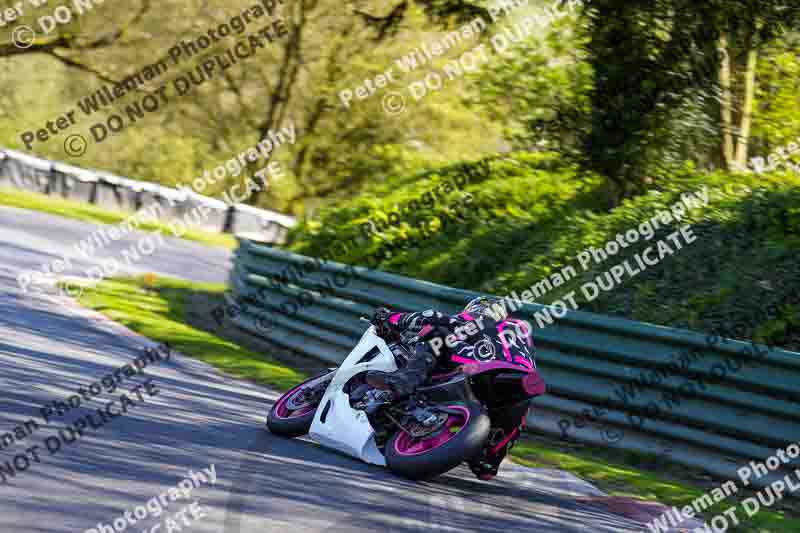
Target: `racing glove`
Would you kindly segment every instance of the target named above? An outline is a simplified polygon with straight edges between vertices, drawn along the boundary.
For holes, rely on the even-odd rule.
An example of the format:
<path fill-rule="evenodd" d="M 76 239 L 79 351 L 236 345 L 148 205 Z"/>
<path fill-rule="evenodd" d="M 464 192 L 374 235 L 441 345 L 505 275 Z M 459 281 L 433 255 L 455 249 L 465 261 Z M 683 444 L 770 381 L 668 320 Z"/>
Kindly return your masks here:
<path fill-rule="evenodd" d="M 390 317 L 393 313 L 388 308 L 380 307 L 375 310 L 371 322 L 375 326 L 377 334 L 381 337 L 386 340 L 392 339 L 395 335 L 395 329 L 390 321 Z"/>

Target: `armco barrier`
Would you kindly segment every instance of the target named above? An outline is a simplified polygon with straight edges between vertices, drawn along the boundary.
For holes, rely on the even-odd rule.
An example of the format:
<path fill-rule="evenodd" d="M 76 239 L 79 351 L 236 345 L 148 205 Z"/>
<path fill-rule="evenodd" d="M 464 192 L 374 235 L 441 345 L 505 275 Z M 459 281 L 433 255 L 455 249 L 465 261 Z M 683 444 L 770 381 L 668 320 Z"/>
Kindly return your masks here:
<path fill-rule="evenodd" d="M 207 218 L 200 227 L 206 231 L 237 234 L 244 233 L 255 235 L 268 242 L 283 243 L 290 227 L 295 226 L 295 219 L 286 215 L 241 204 L 229 205 L 219 200 L 190 192 L 180 191 L 150 183 L 127 179 L 104 172 L 83 169 L 9 150 L 0 149 L 0 187 L 10 187 L 95 204 L 105 208 L 132 212 L 158 201 L 164 208 L 165 221 L 177 219 L 201 204 L 211 208 Z"/>
<path fill-rule="evenodd" d="M 683 444 L 721 458 L 720 464 L 705 464 L 705 460 L 672 458 L 726 477 L 735 477 L 735 467 L 750 460 L 763 460 L 789 444 L 800 441 L 800 354 L 772 348 L 766 355 L 753 355 L 751 344 L 730 340 L 711 345 L 703 334 L 574 311 L 544 329 L 535 329 L 538 367 L 548 385 L 548 394 L 535 400 L 533 412 L 539 409 L 564 417 L 578 417 L 586 409 L 602 409 L 604 422 L 628 435 L 646 435 Z M 233 321 L 239 326 L 278 345 L 329 363 L 339 364 L 365 329 L 360 317 L 369 317 L 376 306 L 385 305 L 398 310 L 418 310 L 433 307 L 452 314 L 478 294 L 378 271 L 330 262 L 315 263 L 312 258 L 293 254 L 240 237 L 228 296 L 242 307 Z M 642 372 L 662 369 L 662 379 L 643 388 L 625 402 L 618 393 Z M 680 401 L 657 413 L 646 406 L 669 393 L 679 394 Z M 727 361 L 748 362 L 741 370 L 728 372 L 720 379 L 719 365 Z M 535 325 L 534 314 L 544 308 L 539 305 L 526 305 L 518 315 Z M 693 353 L 688 369 L 669 365 L 680 352 Z M 635 450 L 637 439 L 627 436 L 611 446 Z M 302 295 L 304 305 L 282 303 Z M 685 387 L 686 382 L 701 380 L 705 386 Z M 289 285 L 274 282 L 288 276 Z M 536 427 L 536 420 L 529 420 L 529 427 Z M 646 422 L 640 426 L 637 415 Z"/>

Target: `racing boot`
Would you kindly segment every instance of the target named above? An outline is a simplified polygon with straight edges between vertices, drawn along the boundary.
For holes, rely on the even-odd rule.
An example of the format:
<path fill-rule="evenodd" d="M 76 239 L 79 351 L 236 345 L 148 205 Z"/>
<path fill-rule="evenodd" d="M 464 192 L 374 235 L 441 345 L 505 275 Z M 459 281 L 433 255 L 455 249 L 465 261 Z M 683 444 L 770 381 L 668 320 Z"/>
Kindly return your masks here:
<path fill-rule="evenodd" d="M 516 427 L 508 434 L 501 428 L 493 428 L 487 446 L 480 455 L 469 462 L 468 465 L 477 478 L 484 481 L 488 481 L 494 478 L 498 473 L 499 467 L 503 460 L 513 447 L 520 434 L 520 427 Z"/>
<path fill-rule="evenodd" d="M 490 412 L 493 423 L 489 438 L 481 454 L 468 463 L 471 470 L 478 478 L 484 481 L 490 480 L 496 476 L 500 465 L 505 457 L 509 453 L 520 436 L 521 432 L 525 425 L 525 420 L 530 403 L 528 399 L 509 407 L 496 411 Z"/>

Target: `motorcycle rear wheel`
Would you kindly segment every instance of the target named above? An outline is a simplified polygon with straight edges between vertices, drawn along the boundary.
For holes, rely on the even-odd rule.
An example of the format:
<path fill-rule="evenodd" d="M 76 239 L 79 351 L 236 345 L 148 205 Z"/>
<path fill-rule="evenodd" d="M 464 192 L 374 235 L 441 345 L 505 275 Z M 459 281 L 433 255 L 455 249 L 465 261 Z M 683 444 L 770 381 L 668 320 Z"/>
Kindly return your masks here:
<path fill-rule="evenodd" d="M 401 430 L 394 434 L 386 444 L 385 453 L 388 468 L 402 477 L 415 480 L 421 480 L 434 478 L 477 456 L 485 445 L 490 432 L 490 419 L 484 407 L 477 403 L 447 405 L 449 409 L 461 411 L 461 415 L 450 414 L 443 428 L 434 434 L 425 438 L 415 438 Z"/>

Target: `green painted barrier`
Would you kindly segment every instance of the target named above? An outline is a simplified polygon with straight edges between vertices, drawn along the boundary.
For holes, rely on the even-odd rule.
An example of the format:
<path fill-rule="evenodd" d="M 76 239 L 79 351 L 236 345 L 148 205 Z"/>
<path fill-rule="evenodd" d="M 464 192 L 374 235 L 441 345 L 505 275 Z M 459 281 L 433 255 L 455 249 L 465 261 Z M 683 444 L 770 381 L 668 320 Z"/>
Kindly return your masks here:
<path fill-rule="evenodd" d="M 789 444 L 800 441 L 800 354 L 727 339 L 709 337 L 692 332 L 571 310 L 553 324 L 534 330 L 538 368 L 548 385 L 548 395 L 535 399 L 535 404 L 574 421 L 585 409 L 599 408 L 607 425 L 684 443 L 737 460 L 764 459 Z M 337 365 L 344 358 L 365 329 L 359 317 L 369 317 L 376 306 L 385 305 L 397 310 L 418 310 L 432 307 L 451 314 L 479 294 L 391 274 L 297 255 L 241 238 L 230 280 L 230 299 L 237 302 L 242 311 L 235 319 L 237 325 L 288 349 Z M 536 326 L 535 314 L 546 308 L 540 305 L 525 305 L 516 315 Z"/>

